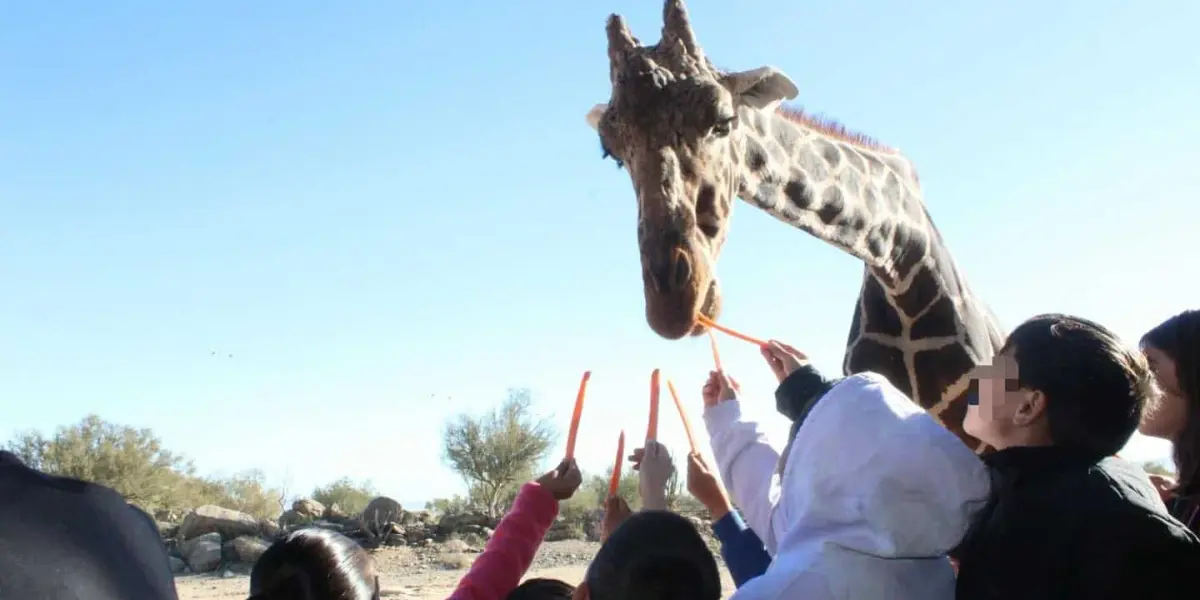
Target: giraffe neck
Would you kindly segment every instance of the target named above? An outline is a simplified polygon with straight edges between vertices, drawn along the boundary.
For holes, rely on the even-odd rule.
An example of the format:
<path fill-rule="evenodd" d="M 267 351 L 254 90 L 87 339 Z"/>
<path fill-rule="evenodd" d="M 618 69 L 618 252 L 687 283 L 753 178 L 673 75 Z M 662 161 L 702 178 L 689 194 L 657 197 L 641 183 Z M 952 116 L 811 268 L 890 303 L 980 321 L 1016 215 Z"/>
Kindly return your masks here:
<path fill-rule="evenodd" d="M 985 304 L 975 301 L 925 209 L 912 165 L 899 153 L 868 148 L 805 127 L 777 114 L 746 110 L 741 116 L 747 135 L 735 168 L 740 169 L 738 196 L 780 219 L 861 259 L 865 266 L 864 278 L 847 345 L 843 368 L 847 374 L 871 370 L 885 376 L 973 448 L 978 444 L 960 428 L 966 405 L 968 373 L 978 363 L 989 359 L 1003 342 L 1000 327 Z"/>
<path fill-rule="evenodd" d="M 901 292 L 934 241 L 911 163 L 897 152 L 866 148 L 803 126 L 776 113 L 743 109 L 740 119 L 746 129 L 743 147 L 735 150 L 737 195 L 777 218 L 859 258 L 891 288 Z"/>

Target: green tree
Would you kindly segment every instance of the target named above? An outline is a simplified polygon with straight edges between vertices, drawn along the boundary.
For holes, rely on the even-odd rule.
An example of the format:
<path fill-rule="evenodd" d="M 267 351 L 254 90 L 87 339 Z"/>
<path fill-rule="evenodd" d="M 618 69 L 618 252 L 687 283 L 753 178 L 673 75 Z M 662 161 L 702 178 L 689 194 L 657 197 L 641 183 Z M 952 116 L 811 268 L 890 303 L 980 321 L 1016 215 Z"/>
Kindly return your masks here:
<path fill-rule="evenodd" d="M 166 508 L 177 508 L 180 492 L 198 492 L 203 486 L 194 481 L 194 467 L 190 462 L 164 448 L 160 440 L 148 429 L 139 429 L 106 422 L 97 415 L 89 415 L 77 424 L 58 428 L 52 436 L 47 437 L 36 431 L 27 431 L 19 434 L 8 444 L 9 448 L 29 466 L 51 474 L 76 478 L 103 484 L 116 490 L 128 500 L 148 511 Z"/>
<path fill-rule="evenodd" d="M 360 514 L 377 494 L 372 485 L 369 481 L 358 483 L 344 477 L 326 485 L 315 488 L 311 495 L 312 499 L 323 504 L 328 507 L 335 504 L 348 515 Z"/>
<path fill-rule="evenodd" d="M 7 443 L 7 447 L 29 466 L 50 474 L 76 478 L 105 485 L 120 493 L 125 499 L 152 514 L 158 512 L 180 513 L 204 504 L 215 504 L 261 517 L 278 515 L 279 492 L 268 487 L 261 472 L 249 471 L 224 479 L 198 477 L 191 462 L 163 447 L 161 440 L 149 429 L 140 429 L 108 422 L 96 415 L 89 415 L 75 425 L 59 427 L 51 437 L 36 431 L 21 432 Z"/>
<path fill-rule="evenodd" d="M 470 496 L 489 516 L 498 517 L 519 485 L 530 476 L 545 457 L 558 436 L 548 420 L 535 418 L 532 413 L 532 400 L 528 389 L 511 390 L 501 405 L 485 414 L 476 416 L 461 414 L 448 421 L 443 432 L 443 460 L 467 482 Z"/>

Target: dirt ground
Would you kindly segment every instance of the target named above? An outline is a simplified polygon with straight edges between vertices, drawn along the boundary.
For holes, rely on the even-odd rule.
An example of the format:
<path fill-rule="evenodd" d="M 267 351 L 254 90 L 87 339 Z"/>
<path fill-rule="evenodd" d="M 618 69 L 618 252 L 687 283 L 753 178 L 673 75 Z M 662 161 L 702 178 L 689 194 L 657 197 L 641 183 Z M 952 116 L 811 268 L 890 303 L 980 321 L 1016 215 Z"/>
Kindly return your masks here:
<path fill-rule="evenodd" d="M 376 551 L 375 556 L 381 578 L 381 598 L 401 598 L 417 600 L 440 600 L 447 597 L 470 565 L 476 554 L 461 548 L 443 546 L 431 549 L 387 548 Z M 527 577 L 549 577 L 571 582 L 582 580 L 588 563 L 598 548 L 596 543 L 573 541 L 543 543 Z M 180 600 L 244 600 L 248 595 L 248 576 L 225 572 L 212 575 L 190 575 L 177 577 L 176 582 Z M 722 577 L 726 595 L 732 592 L 734 586 L 722 564 Z"/>

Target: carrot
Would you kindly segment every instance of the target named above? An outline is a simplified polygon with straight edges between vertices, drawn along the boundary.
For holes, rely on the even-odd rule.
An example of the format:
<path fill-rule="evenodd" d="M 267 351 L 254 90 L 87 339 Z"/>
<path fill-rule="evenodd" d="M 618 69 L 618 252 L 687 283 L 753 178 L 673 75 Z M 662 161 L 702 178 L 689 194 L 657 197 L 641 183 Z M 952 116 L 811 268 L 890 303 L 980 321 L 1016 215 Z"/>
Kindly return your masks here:
<path fill-rule="evenodd" d="M 566 452 L 566 458 L 574 458 L 574 453 L 581 416 L 583 408 L 587 385 L 592 371 L 584 371 L 579 387 L 569 428 Z"/>
<path fill-rule="evenodd" d="M 698 452 L 693 432 L 690 421 L 680 400 L 672 381 L 668 377 L 667 382 L 667 386 L 677 408 L 679 414 L 681 418 L 691 451 L 693 454 Z"/>
<path fill-rule="evenodd" d="M 656 368 L 652 372 L 651 378 L 649 418 L 646 437 L 647 442 L 657 439 L 657 434 L 659 415 L 660 381 L 660 370 Z"/>
<path fill-rule="evenodd" d="M 723 371 L 722 366 L 716 341 L 711 329 L 709 329 L 708 334 L 712 353 L 715 365 L 717 371 Z"/>
<path fill-rule="evenodd" d="M 616 496 L 618 491 L 622 468 L 622 460 L 624 456 L 625 432 L 621 430 L 619 437 L 615 461 L 609 484 L 609 497 Z"/>
<path fill-rule="evenodd" d="M 702 314 L 698 314 L 698 321 L 702 324 L 712 329 L 715 329 L 733 337 L 746 341 L 759 346 L 766 346 L 767 342 L 742 333 L 727 327 L 718 324 Z"/>

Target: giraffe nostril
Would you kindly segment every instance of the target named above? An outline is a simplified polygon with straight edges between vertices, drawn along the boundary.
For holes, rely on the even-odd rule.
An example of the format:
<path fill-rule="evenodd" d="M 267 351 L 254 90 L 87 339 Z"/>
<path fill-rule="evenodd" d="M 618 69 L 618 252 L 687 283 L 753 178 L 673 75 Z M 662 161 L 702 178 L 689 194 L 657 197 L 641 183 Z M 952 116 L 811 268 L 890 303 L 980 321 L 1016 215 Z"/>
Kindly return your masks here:
<path fill-rule="evenodd" d="M 690 262 L 685 254 L 680 251 L 675 251 L 672 269 L 673 273 L 672 288 L 676 290 L 684 288 L 690 280 L 691 276 L 691 267 Z"/>
<path fill-rule="evenodd" d="M 657 260 L 650 261 L 645 270 L 645 274 L 652 289 L 657 293 L 670 293 L 684 288 L 690 281 L 692 274 L 691 264 L 685 252 L 678 249 L 673 249 Z"/>

